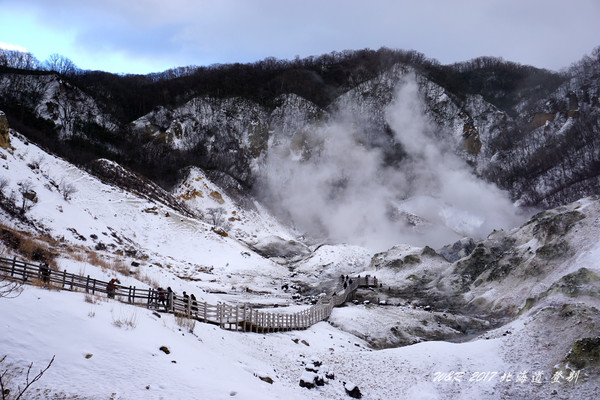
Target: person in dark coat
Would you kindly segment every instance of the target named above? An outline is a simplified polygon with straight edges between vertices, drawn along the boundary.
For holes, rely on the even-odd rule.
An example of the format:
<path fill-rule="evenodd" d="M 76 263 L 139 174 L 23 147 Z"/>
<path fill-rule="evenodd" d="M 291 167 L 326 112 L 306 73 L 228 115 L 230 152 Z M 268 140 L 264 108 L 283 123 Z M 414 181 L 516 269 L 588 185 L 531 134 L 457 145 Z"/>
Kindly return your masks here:
<path fill-rule="evenodd" d="M 50 274 L 50 270 L 48 262 L 44 261 L 40 266 L 42 281 L 47 284 L 48 282 L 49 284 Z"/>
<path fill-rule="evenodd" d="M 162 287 L 158 287 L 160 288 L 157 288 L 157 297 L 158 303 L 163 305 L 165 308 L 166 310 L 166 295 L 165 291 Z"/>
<path fill-rule="evenodd" d="M 183 293 L 183 298 L 184 306 L 186 313 L 189 309 L 189 295 L 188 295 L 185 290 Z"/>
<path fill-rule="evenodd" d="M 116 286 L 117 282 L 119 284 L 121 283 L 118 279 L 114 278 L 112 278 L 107 285 L 107 296 L 110 298 L 115 298 Z"/>
<path fill-rule="evenodd" d="M 191 308 L 192 314 L 197 315 L 198 313 L 198 307 L 197 300 L 194 294 L 192 294 L 190 295 L 191 303 Z"/>

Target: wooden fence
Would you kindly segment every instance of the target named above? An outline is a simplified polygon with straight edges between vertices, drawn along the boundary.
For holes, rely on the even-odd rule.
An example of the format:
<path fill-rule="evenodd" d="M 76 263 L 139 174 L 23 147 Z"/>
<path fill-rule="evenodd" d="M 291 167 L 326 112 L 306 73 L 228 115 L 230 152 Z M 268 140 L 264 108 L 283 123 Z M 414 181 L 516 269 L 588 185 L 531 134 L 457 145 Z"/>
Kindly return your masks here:
<path fill-rule="evenodd" d="M 245 305 L 233 305 L 222 303 L 215 305 L 186 298 L 172 292 L 160 294 L 156 289 L 144 289 L 133 286 L 111 285 L 110 283 L 85 276 L 47 269 L 40 265 L 0 257 L 0 277 L 14 281 L 72 291 L 83 291 L 93 294 L 104 294 L 120 301 L 161 311 L 173 313 L 180 316 L 218 325 L 224 329 L 248 332 L 258 332 L 263 333 L 305 329 L 318 322 L 325 320 L 330 316 L 332 309 L 352 299 L 358 287 L 377 286 L 377 281 L 370 277 L 352 277 L 346 283 L 346 287 L 338 294 L 331 296 L 321 296 L 316 304 L 304 310 L 294 313 L 279 313 L 264 311 Z"/>

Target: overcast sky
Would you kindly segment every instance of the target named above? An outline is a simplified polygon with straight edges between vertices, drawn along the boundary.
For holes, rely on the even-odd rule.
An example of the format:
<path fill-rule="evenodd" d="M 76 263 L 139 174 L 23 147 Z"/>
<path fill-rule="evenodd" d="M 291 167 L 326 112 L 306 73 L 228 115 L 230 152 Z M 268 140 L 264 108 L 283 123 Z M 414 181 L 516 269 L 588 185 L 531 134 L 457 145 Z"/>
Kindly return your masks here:
<path fill-rule="evenodd" d="M 567 67 L 600 45 L 600 0 L 594 0 L 257 0 L 0 0 L 0 46 L 25 49 L 42 61 L 54 52 L 69 57 L 79 68 L 124 73 L 143 73 L 156 72 L 178 66 L 257 61 L 270 56 L 283 59 L 316 55 L 341 50 L 385 47 L 417 51 L 444 64 L 467 60 L 481 56 L 498 56 L 510 61 L 556 70 Z"/>

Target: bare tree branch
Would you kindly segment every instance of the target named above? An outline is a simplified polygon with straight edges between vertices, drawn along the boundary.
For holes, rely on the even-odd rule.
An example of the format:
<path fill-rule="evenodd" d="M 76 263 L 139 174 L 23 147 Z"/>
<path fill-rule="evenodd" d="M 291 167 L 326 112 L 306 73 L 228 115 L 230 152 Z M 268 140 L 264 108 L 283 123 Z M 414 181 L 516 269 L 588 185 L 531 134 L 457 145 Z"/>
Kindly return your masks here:
<path fill-rule="evenodd" d="M 0 360 L 1 369 L 0 370 L 0 382 L 1 400 L 20 400 L 28 389 L 35 383 L 41 379 L 44 374 L 51 366 L 56 356 L 53 356 L 48 365 L 32 378 L 31 377 L 31 372 L 33 365 L 33 361 L 29 366 L 27 370 L 25 386 L 21 389 L 20 385 L 17 386 L 17 393 L 11 396 L 8 386 L 11 379 L 16 371 L 15 367 L 7 366 L 3 366 L 7 356 L 5 354 Z"/>
<path fill-rule="evenodd" d="M 21 283 L 17 282 L 6 280 L 0 275 L 0 298 L 14 298 L 21 294 Z"/>

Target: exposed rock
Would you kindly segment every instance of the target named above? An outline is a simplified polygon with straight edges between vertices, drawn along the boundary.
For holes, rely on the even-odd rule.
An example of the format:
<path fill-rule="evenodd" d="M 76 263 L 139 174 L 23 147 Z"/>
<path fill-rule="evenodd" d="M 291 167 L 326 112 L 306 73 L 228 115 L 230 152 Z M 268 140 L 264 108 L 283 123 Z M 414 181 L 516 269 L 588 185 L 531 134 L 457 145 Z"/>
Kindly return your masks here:
<path fill-rule="evenodd" d="M 559 291 L 571 297 L 576 297 L 584 295 L 600 297 L 600 285 L 597 283 L 600 282 L 600 277 L 592 271 L 586 268 L 581 268 L 575 272 L 564 276 L 558 281 L 553 284 L 549 291 Z"/>
<path fill-rule="evenodd" d="M 257 377 L 262 381 L 267 383 L 272 384 L 274 383 L 274 380 L 267 375 L 267 374 L 259 372 L 255 373 L 254 375 Z"/>
<path fill-rule="evenodd" d="M 570 251 L 570 248 L 568 244 L 565 240 L 560 240 L 559 242 L 553 243 L 549 243 L 541 247 L 536 250 L 536 255 L 537 255 L 546 260 L 554 259 L 568 255 Z"/>
<path fill-rule="evenodd" d="M 315 388 L 316 384 L 317 385 L 316 381 L 318 380 L 318 376 L 315 372 L 304 371 L 300 379 L 299 386 L 302 387 L 310 389 Z"/>
<path fill-rule="evenodd" d="M 23 192 L 22 191 L 22 196 L 28 200 L 34 203 L 37 203 L 38 201 L 37 193 L 33 190 L 28 190 Z"/>
<path fill-rule="evenodd" d="M 575 210 L 561 212 L 560 207 L 559 209 L 546 211 L 533 216 L 529 222 L 535 224 L 533 231 L 534 236 L 544 243 L 547 243 L 557 237 L 565 235 L 575 223 L 585 218 L 585 215 L 579 211 Z"/>
<path fill-rule="evenodd" d="M 278 257 L 286 259 L 293 259 L 305 256 L 310 253 L 310 249 L 305 245 L 294 240 L 286 240 L 278 236 L 272 235 L 262 239 L 253 245 L 253 249 L 258 253 L 267 258 L 273 258 Z"/>
<path fill-rule="evenodd" d="M 464 238 L 451 245 L 447 245 L 440 249 L 436 252 L 443 256 L 446 260 L 450 262 L 454 262 L 460 259 L 470 255 L 473 251 L 475 249 L 476 245 L 472 238 Z"/>
<path fill-rule="evenodd" d="M 549 113 L 539 112 L 534 115 L 530 123 L 530 127 L 533 129 L 543 126 L 549 122 L 555 121 L 554 120 L 556 116 L 554 113 Z"/>
<path fill-rule="evenodd" d="M 9 125 L 8 122 L 7 118 L 4 112 L 0 111 L 0 147 L 6 149 L 10 147 Z"/>
<path fill-rule="evenodd" d="M 579 370 L 590 367 L 594 367 L 596 368 L 600 367 L 600 336 L 595 337 L 590 337 L 577 340 L 566 357 L 566 360 L 574 367 Z"/>
<path fill-rule="evenodd" d="M 465 150 L 469 153 L 473 155 L 478 155 L 482 147 L 482 141 L 481 143 L 479 132 L 475 129 L 471 129 L 468 135 L 465 140 Z"/>
<path fill-rule="evenodd" d="M 350 397 L 358 399 L 362 398 L 362 394 L 357 386 L 351 382 L 346 382 L 348 383 L 344 383 L 344 388 L 346 392 Z"/>

